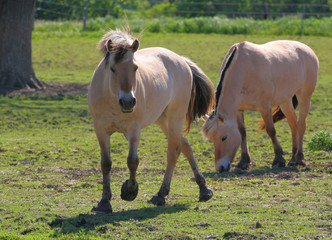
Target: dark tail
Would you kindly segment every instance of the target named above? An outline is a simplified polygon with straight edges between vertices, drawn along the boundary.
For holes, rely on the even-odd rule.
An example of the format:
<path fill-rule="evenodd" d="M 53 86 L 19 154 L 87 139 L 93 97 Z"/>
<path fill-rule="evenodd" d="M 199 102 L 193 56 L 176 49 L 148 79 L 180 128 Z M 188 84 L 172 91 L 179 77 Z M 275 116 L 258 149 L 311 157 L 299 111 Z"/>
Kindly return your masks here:
<path fill-rule="evenodd" d="M 193 76 L 193 85 L 192 89 L 190 102 L 188 107 L 188 111 L 186 117 L 186 127 L 184 131 L 188 133 L 190 130 L 190 125 L 195 119 L 200 117 L 208 113 L 213 109 L 215 101 L 214 94 L 214 85 L 199 67 L 194 63 L 190 59 L 184 58 L 189 66 L 192 72 Z"/>
<path fill-rule="evenodd" d="M 282 120 L 286 118 L 285 116 L 281 110 L 280 106 L 278 106 L 274 108 L 272 114 L 274 123 Z M 295 110 L 298 105 L 298 101 L 296 95 L 294 95 L 292 99 L 292 102 Z M 264 130 L 265 128 L 265 124 L 263 120 L 262 119 L 258 119 L 260 120 L 259 129 Z"/>

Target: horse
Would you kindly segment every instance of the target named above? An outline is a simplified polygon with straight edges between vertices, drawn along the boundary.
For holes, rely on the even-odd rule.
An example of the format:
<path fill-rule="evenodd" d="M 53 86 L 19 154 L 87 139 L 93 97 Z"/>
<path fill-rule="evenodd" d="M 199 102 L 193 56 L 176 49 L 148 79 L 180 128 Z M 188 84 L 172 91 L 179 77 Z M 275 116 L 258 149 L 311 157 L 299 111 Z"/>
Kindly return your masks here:
<path fill-rule="evenodd" d="M 309 111 L 311 97 L 314 91 L 318 76 L 319 61 L 313 50 L 306 45 L 297 41 L 279 40 L 260 45 L 249 42 L 236 43 L 229 50 L 221 66 L 218 85 L 216 91 L 216 108 L 212 115 L 206 120 L 202 128 L 203 135 L 214 143 L 215 153 L 215 167 L 218 172 L 228 171 L 238 148 L 241 144 L 241 158 L 236 168 L 248 171 L 251 160 L 248 148 L 246 131 L 243 111 L 259 111 L 262 117 L 261 129 L 265 128 L 272 141 L 275 157 L 271 167 L 285 167 L 286 162 L 283 156 L 283 150 L 277 139 L 274 123 L 283 119 L 287 118 L 292 134 L 292 156 L 288 164 L 290 166 L 305 165 L 303 150 L 303 140 L 306 127 L 306 118 Z M 298 120 L 295 109 L 299 104 L 299 116 Z"/>
<path fill-rule="evenodd" d="M 121 30 L 111 30 L 103 36 L 98 45 L 103 55 L 103 58 L 94 72 L 88 92 L 88 100 L 89 110 L 93 119 L 95 131 L 101 151 L 101 168 L 103 179 L 103 187 L 102 198 L 93 211 L 112 212 L 111 200 L 110 175 L 112 163 L 110 155 L 110 138 L 113 133 L 118 132 L 124 134 L 129 144 L 129 151 L 127 159 L 127 165 L 130 172 L 129 179 L 124 182 L 121 189 L 121 199 L 129 201 L 134 200 L 138 193 L 138 184 L 136 180 L 136 173 L 139 162 L 137 151 L 139 145 L 141 130 L 153 123 L 158 123 L 168 140 L 167 165 L 163 181 L 159 191 L 149 202 L 155 205 L 165 205 L 165 197 L 170 193 L 170 184 L 177 159 L 181 152 L 185 155 L 189 162 L 200 190 L 199 201 L 208 201 L 214 193 L 207 187 L 205 180 L 198 167 L 194 157 L 193 151 L 183 133 L 190 131 L 190 125 L 195 119 L 208 113 L 213 109 L 214 97 L 214 85 L 199 67 L 189 59 L 162 47 L 152 47 L 139 50 L 140 37 L 133 37 L 129 28 Z M 183 129 L 186 120 L 185 130 Z"/>

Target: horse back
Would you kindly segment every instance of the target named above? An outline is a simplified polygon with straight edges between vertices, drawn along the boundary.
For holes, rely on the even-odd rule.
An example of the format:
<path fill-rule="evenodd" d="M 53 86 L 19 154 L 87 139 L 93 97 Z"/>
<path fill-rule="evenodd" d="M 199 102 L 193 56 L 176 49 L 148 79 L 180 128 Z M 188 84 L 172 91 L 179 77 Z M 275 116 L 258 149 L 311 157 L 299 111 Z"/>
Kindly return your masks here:
<path fill-rule="evenodd" d="M 291 41 L 284 40 L 280 41 L 274 41 L 261 45 L 245 42 L 239 44 L 238 59 L 237 61 L 239 68 L 242 68 L 246 75 L 246 79 L 249 79 L 254 85 L 269 88 L 274 91 L 269 94 L 273 94 L 282 89 L 290 89 L 294 93 L 301 87 L 305 86 L 314 88 L 317 80 L 318 68 L 318 59 L 313 50 L 304 44 L 296 41 Z"/>

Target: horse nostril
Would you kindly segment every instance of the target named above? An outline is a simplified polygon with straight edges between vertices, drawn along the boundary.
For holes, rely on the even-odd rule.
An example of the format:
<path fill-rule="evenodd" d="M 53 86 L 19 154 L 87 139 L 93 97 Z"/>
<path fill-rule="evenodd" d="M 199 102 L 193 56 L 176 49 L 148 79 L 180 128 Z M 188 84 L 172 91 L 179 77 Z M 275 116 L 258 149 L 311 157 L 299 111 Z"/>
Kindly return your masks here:
<path fill-rule="evenodd" d="M 119 100 L 119 105 L 122 106 L 123 106 L 124 102 L 124 101 L 121 97 Z"/>
<path fill-rule="evenodd" d="M 228 162 L 226 166 L 221 165 L 219 168 L 219 171 L 220 173 L 229 171 L 230 169 L 230 165 Z"/>
<path fill-rule="evenodd" d="M 133 106 L 137 105 L 136 104 L 136 99 L 137 98 L 133 97 L 132 102 Z"/>
<path fill-rule="evenodd" d="M 230 164 L 228 164 L 227 167 L 226 171 L 229 171 L 230 169 Z"/>

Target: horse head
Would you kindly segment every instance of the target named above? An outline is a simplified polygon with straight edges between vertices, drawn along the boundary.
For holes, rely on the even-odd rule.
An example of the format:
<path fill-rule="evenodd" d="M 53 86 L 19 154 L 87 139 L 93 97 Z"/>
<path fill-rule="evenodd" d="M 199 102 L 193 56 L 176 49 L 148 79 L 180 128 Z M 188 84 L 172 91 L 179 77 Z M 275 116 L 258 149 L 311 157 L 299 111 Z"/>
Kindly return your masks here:
<path fill-rule="evenodd" d="M 232 162 L 237 150 L 241 143 L 241 135 L 239 131 L 237 126 L 237 122 L 232 120 L 227 120 L 219 113 L 210 118 L 205 121 L 203 128 L 203 133 L 207 138 L 213 142 L 215 150 L 215 165 L 216 171 L 221 172 L 229 170 L 231 166 L 231 162 Z"/>
<path fill-rule="evenodd" d="M 110 73 L 111 77 L 110 87 L 113 93 L 117 95 L 118 103 L 123 113 L 129 113 L 133 111 L 136 104 L 136 99 L 134 94 L 136 85 L 136 77 L 138 66 L 135 61 L 134 57 L 134 53 L 138 50 L 139 46 L 139 42 L 136 38 L 130 45 L 126 42 L 115 42 L 109 39 L 106 44 L 107 51 L 106 55 Z"/>

